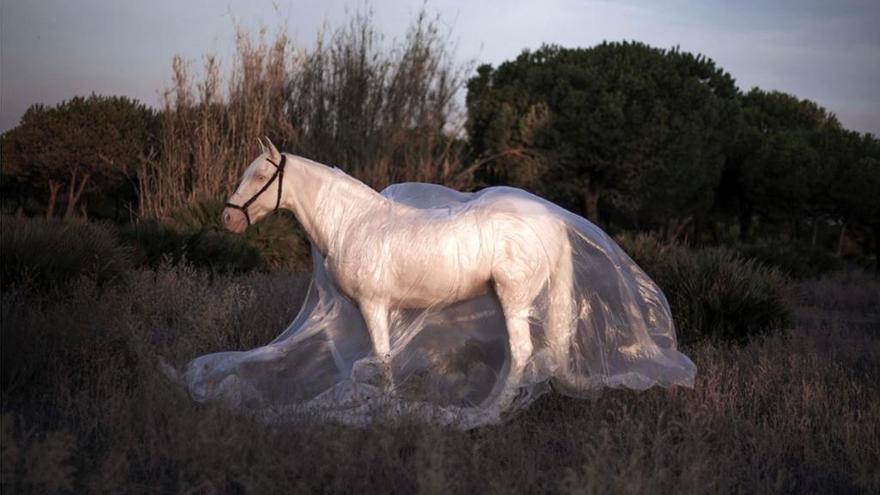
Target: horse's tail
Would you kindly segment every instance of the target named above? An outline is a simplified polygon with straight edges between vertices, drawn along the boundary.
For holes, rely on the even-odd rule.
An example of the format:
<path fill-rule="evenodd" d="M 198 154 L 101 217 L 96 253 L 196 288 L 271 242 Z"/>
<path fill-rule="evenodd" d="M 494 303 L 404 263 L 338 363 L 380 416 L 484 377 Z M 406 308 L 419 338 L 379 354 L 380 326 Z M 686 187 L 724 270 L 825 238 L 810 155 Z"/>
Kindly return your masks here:
<path fill-rule="evenodd" d="M 566 393 L 574 394 L 582 388 L 574 371 L 571 356 L 574 336 L 577 322 L 575 312 L 577 305 L 574 299 L 574 268 L 571 242 L 567 232 L 563 229 L 560 249 L 554 272 L 550 278 L 549 283 L 547 317 L 545 330 L 548 342 L 557 368 L 551 383 Z"/>

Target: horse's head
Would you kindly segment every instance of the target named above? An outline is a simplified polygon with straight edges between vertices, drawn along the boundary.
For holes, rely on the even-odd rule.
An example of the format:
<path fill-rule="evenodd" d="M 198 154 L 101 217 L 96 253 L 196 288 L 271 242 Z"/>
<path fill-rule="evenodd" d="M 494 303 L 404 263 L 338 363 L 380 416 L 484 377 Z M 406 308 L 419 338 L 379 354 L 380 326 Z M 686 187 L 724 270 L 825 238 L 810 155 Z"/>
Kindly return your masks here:
<path fill-rule="evenodd" d="M 286 159 L 267 138 L 268 148 L 260 142 L 264 152 L 248 166 L 236 191 L 230 196 L 222 213 L 223 224 L 227 230 L 237 233 L 241 233 L 252 223 L 256 222 L 268 213 L 277 210 L 281 203 L 282 187 Z"/>

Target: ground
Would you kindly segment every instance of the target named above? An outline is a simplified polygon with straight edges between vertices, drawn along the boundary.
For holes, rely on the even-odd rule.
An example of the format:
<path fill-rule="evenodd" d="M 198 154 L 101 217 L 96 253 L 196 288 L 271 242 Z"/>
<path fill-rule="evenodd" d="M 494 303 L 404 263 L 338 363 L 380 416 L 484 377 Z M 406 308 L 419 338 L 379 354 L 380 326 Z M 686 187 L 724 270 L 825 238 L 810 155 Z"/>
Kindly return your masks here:
<path fill-rule="evenodd" d="M 13 291 L 3 292 L 4 376 L 2 431 L 3 488 L 18 492 L 171 493 L 657 493 L 801 492 L 878 493 L 880 482 L 880 283 L 864 274 L 841 274 L 799 284 L 795 289 L 796 325 L 742 345 L 705 341 L 684 348 L 699 369 L 695 389 L 605 390 L 584 401 L 549 394 L 505 424 L 466 432 L 395 420 L 364 429 L 327 424 L 311 417 L 291 426 L 267 426 L 212 405 L 198 405 L 156 371 L 159 355 L 179 365 L 204 352 L 250 348 L 268 341 L 291 321 L 305 293 L 307 278 L 292 275 L 258 274 L 213 277 L 188 269 L 131 272 L 125 281 L 99 288 L 85 280 L 63 294 L 41 296 Z"/>

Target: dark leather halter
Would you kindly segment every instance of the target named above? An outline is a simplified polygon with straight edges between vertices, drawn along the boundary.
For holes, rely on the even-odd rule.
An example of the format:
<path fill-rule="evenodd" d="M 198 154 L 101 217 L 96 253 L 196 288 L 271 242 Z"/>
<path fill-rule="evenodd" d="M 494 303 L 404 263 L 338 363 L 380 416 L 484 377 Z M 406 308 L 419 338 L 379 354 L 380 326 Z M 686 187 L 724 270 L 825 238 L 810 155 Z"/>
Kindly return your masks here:
<path fill-rule="evenodd" d="M 286 163 L 286 155 L 281 154 L 280 165 L 267 158 L 267 161 L 277 168 L 270 179 L 265 183 L 261 189 L 242 205 L 238 205 L 228 202 L 224 206 L 239 210 L 243 212 L 247 221 L 248 226 L 252 225 L 248 210 L 249 206 L 272 185 L 274 181 L 278 180 L 278 189 L 276 203 L 273 212 L 277 211 L 280 206 L 282 192 L 283 176 Z"/>

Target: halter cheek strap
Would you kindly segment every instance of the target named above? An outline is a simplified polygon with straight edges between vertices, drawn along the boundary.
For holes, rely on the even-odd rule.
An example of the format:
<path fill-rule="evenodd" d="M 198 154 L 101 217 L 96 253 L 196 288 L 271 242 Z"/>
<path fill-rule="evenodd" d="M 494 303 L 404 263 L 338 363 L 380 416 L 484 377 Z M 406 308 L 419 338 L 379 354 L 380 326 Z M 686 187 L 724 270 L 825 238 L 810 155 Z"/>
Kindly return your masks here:
<path fill-rule="evenodd" d="M 242 211 L 247 221 L 248 227 L 252 224 L 248 209 L 251 204 L 271 186 L 273 182 L 278 181 L 277 195 L 276 202 L 273 212 L 279 210 L 282 193 L 283 177 L 286 162 L 286 155 L 282 154 L 279 165 L 271 160 L 267 159 L 276 169 L 271 177 L 258 192 L 254 194 L 251 198 L 241 205 L 238 205 L 228 202 L 224 206 Z"/>

